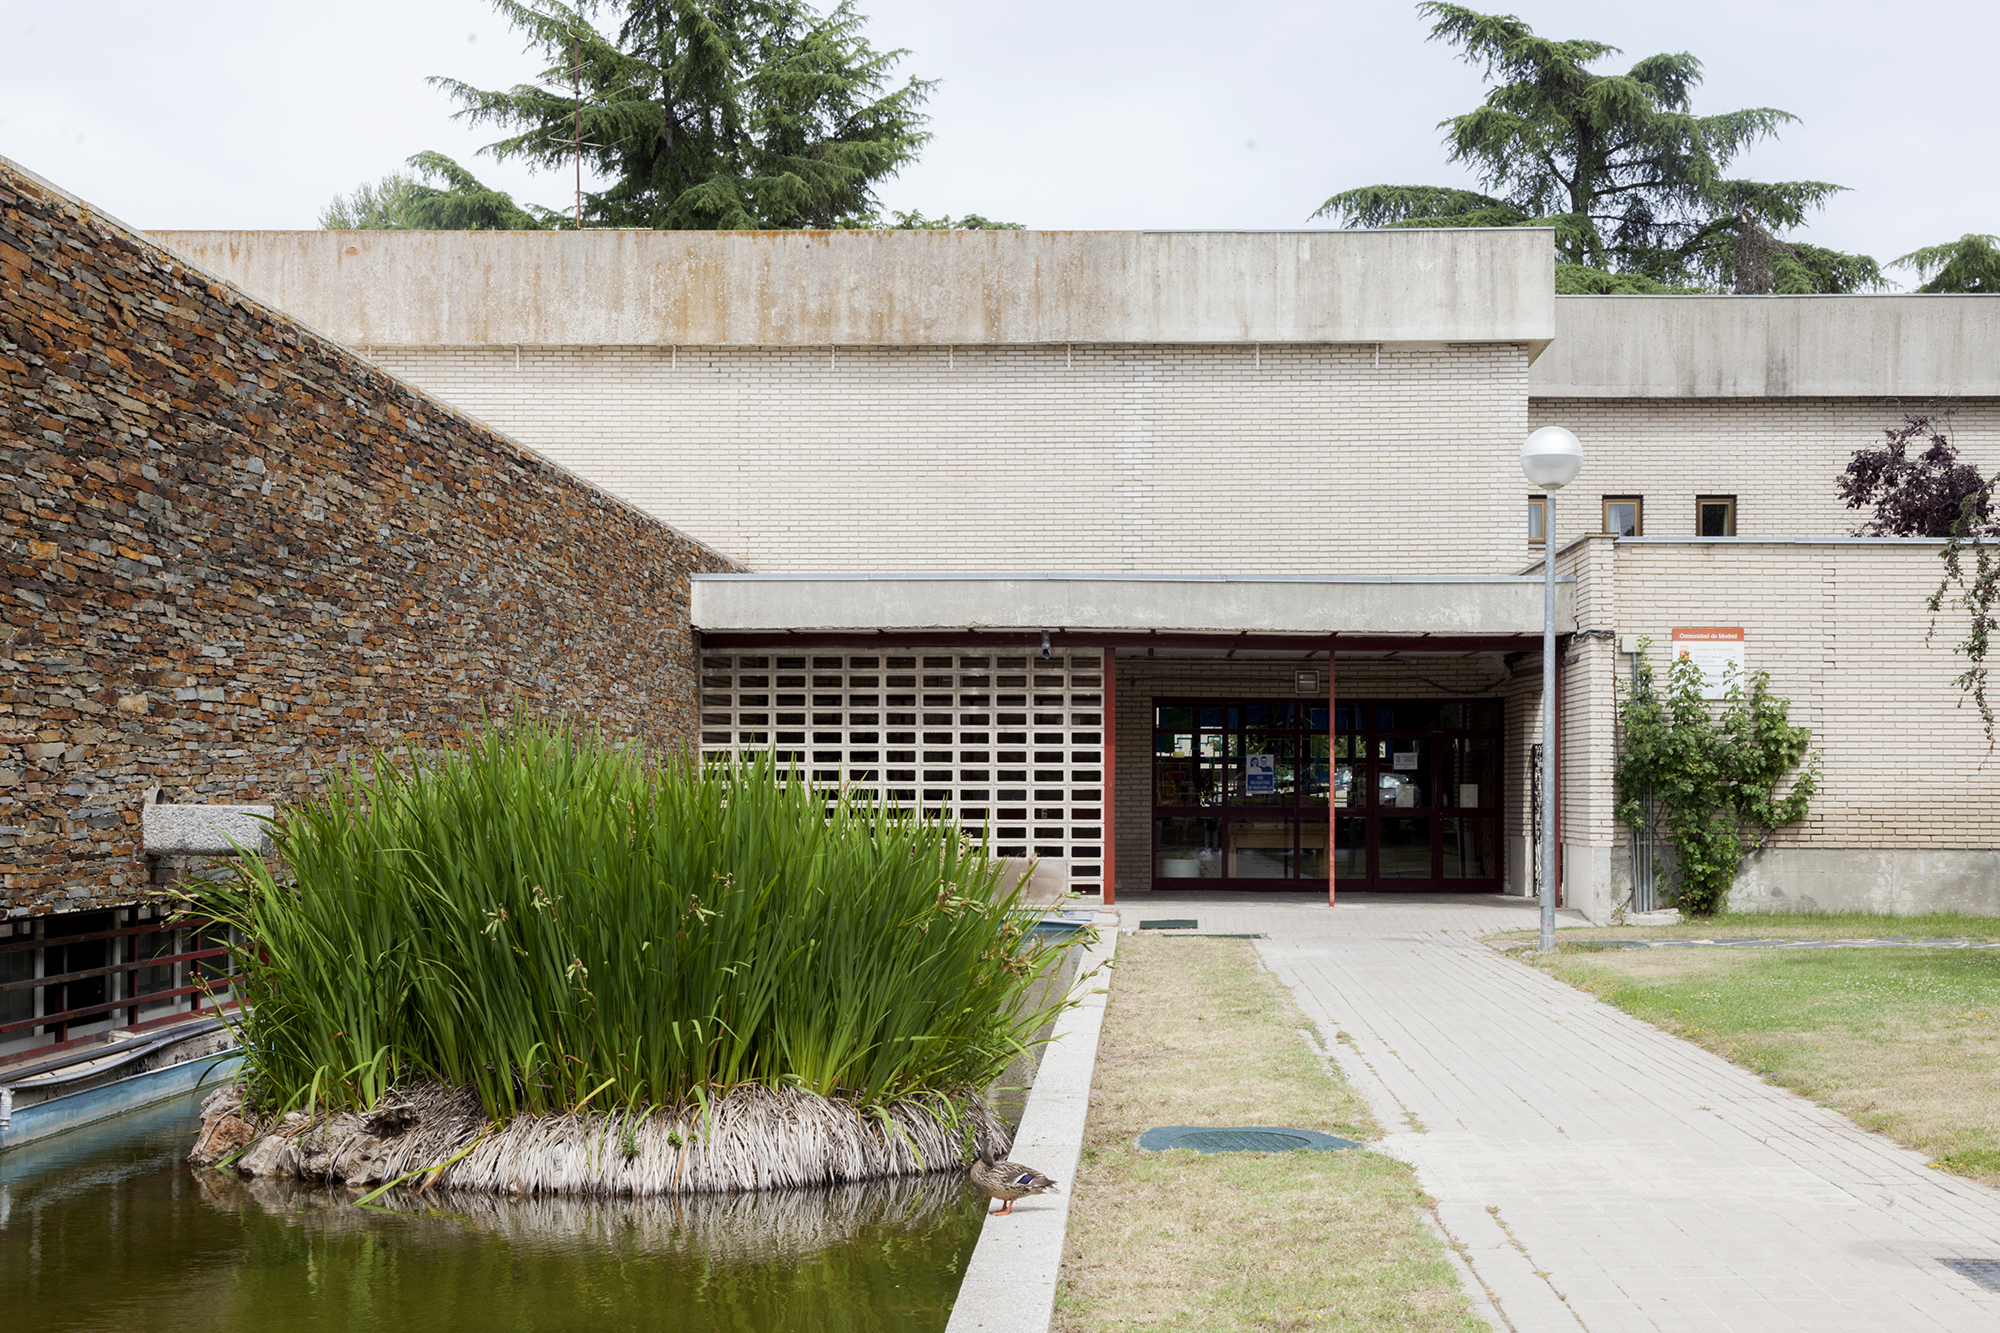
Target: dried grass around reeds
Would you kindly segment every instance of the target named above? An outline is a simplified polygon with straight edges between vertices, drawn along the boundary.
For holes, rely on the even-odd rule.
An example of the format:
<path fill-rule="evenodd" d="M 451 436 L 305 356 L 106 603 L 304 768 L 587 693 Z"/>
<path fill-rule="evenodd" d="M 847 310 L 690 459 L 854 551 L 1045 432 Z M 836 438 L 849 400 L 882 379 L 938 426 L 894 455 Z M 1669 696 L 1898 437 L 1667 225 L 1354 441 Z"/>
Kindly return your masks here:
<path fill-rule="evenodd" d="M 776 1190 L 960 1171 L 974 1153 L 1004 1154 L 1010 1142 L 1007 1130 L 981 1099 L 928 1094 L 867 1108 L 796 1089 L 744 1085 L 706 1102 L 673 1109 L 523 1114 L 503 1123 L 489 1122 L 473 1092 L 419 1084 L 381 1099 L 373 1110 L 309 1117 L 298 1111 L 254 1126 L 255 1139 L 228 1163 L 247 1174 L 363 1185 L 390 1185 L 512 1195 L 654 1196 Z M 241 1088 L 215 1093 L 204 1105 L 205 1131 L 243 1113 Z M 210 1163 L 221 1155 L 198 1147 L 194 1160 Z"/>

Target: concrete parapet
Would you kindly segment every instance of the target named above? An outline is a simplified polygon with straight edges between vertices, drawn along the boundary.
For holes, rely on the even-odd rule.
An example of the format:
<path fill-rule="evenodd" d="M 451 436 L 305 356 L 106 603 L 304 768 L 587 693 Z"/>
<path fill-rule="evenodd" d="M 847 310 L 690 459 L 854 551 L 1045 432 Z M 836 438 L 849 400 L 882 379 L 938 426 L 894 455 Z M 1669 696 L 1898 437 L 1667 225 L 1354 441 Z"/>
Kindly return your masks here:
<path fill-rule="evenodd" d="M 785 231 L 745 232 L 600 230 L 539 232 L 155 232 L 152 239 L 344 342 L 360 346 L 668 346 L 987 345 L 1067 343 L 1515 343 L 1538 352 L 1553 334 L 1553 233 L 1539 229 L 1427 229 L 1368 232 Z"/>
<path fill-rule="evenodd" d="M 1964 397 L 2000 395 L 2000 295 L 1869 295 L 1865 296 L 1633 296 L 1557 298 L 1555 342 L 1530 370 L 1530 395 L 1537 398 L 1614 398 Z"/>

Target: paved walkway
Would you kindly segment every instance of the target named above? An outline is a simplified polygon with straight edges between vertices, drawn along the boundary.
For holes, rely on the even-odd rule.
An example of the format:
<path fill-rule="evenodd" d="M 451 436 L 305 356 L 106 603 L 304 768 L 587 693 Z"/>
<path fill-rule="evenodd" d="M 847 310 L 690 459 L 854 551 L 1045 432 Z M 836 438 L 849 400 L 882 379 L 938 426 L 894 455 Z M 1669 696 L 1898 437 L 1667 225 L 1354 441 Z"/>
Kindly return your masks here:
<path fill-rule="evenodd" d="M 1925 1158 L 1478 943 L 1483 933 L 1534 926 L 1534 908 L 1520 899 L 1347 894 L 1337 909 L 1291 897 L 1134 893 L 1118 903 L 1127 928 L 1154 917 L 1197 917 L 1203 932 L 1266 932 L 1258 948 L 1321 1028 L 1391 1134 L 1383 1149 L 1415 1164 L 1449 1237 L 1469 1264 L 1476 1300 L 1496 1327 L 1532 1333 L 1542 1330 L 1813 1330 L 2000 1330 L 2000 1297 L 1944 1265 L 1940 1259 L 2000 1259 L 2000 1192 L 1927 1168 Z"/>

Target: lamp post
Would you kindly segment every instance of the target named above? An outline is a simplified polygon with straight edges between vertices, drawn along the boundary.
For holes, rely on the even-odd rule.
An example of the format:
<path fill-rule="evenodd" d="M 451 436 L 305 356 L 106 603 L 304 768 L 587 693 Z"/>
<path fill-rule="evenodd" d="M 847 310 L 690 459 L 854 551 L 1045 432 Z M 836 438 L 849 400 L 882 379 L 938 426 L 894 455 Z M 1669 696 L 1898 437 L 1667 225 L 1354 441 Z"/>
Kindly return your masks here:
<path fill-rule="evenodd" d="M 1521 467 L 1529 482 L 1545 492 L 1543 531 L 1545 583 L 1543 643 L 1541 825 L 1542 829 L 1539 950 L 1553 952 L 1556 867 L 1555 763 L 1556 749 L 1555 704 L 1556 676 L 1555 637 L 1556 612 L 1555 537 L 1556 492 L 1575 478 L 1582 464 L 1582 446 L 1574 434 L 1561 426 L 1547 426 L 1532 432 L 1521 448 Z"/>

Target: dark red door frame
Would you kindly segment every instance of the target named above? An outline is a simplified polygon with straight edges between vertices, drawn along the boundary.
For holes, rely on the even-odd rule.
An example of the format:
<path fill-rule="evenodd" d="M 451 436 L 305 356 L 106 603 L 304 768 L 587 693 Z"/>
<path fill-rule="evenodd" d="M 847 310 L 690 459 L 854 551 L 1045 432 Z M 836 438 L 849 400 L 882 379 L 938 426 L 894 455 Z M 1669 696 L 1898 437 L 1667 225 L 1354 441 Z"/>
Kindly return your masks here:
<path fill-rule="evenodd" d="M 1566 859 L 1561 839 L 1562 815 L 1563 728 L 1564 724 L 1562 702 L 1564 687 L 1564 661 L 1568 648 L 1568 641 L 1559 643 L 1556 661 L 1556 681 L 1553 701 L 1555 748 L 1554 812 L 1550 836 L 1554 839 L 1554 882 L 1556 907 L 1564 906 L 1564 872 Z"/>
<path fill-rule="evenodd" d="M 1328 793 L 1328 841 L 1327 846 L 1328 900 L 1329 907 L 1335 904 L 1337 889 L 1337 808 L 1334 804 L 1335 782 L 1338 761 L 1337 748 L 1335 651 L 1330 640 L 1328 651 Z"/>

